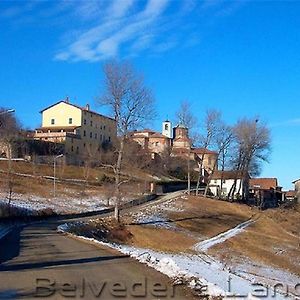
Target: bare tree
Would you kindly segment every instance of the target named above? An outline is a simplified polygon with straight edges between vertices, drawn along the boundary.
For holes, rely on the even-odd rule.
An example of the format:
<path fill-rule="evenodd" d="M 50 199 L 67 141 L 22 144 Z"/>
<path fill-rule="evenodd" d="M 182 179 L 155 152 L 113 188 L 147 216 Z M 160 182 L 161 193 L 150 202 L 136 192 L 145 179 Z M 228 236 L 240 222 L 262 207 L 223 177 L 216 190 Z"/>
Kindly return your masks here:
<path fill-rule="evenodd" d="M 240 193 L 241 185 L 245 186 L 245 182 L 247 179 L 247 174 L 254 176 L 260 175 L 262 161 L 263 162 L 268 162 L 271 149 L 271 142 L 270 131 L 268 127 L 257 119 L 247 119 L 245 118 L 237 122 L 233 129 L 234 137 L 234 146 L 235 152 L 232 157 L 232 167 L 241 174 L 243 174 L 243 178 L 237 192 Z M 236 177 L 228 195 L 228 199 L 232 201 L 234 200 L 237 184 L 237 179 Z M 242 198 L 247 198 L 247 189 L 242 192 Z"/>
<path fill-rule="evenodd" d="M 223 180 L 222 176 L 225 169 L 226 163 L 228 159 L 228 152 L 232 144 L 233 140 L 233 132 L 231 127 L 227 125 L 222 121 L 221 120 L 220 125 L 216 130 L 215 139 L 214 145 L 215 143 L 215 150 L 217 154 L 216 161 L 215 159 L 214 164 L 208 177 L 207 184 L 205 190 L 204 196 L 207 196 L 211 180 L 212 179 L 215 172 L 218 168 L 219 165 L 220 167 L 222 172 L 221 179 L 221 186 L 220 188 L 222 192 L 223 186 Z"/>
<path fill-rule="evenodd" d="M 197 125 L 197 119 L 192 112 L 192 106 L 190 102 L 186 100 L 185 100 L 180 103 L 180 107 L 176 113 L 176 122 L 181 125 L 186 126 L 184 127 L 188 128 L 189 133 L 189 137 L 191 141 L 192 145 L 195 141 L 196 137 L 196 135 L 194 131 Z M 187 160 L 188 186 L 188 194 L 190 194 L 191 188 L 191 149 L 189 149 L 188 154 Z"/>
<path fill-rule="evenodd" d="M 176 122 L 179 124 L 183 125 L 187 128 L 189 129 L 189 135 L 192 139 L 194 132 L 193 132 L 197 126 L 197 119 L 195 115 L 194 115 L 192 111 L 192 107 L 191 103 L 187 100 L 183 100 L 185 101 L 181 101 L 180 106 L 176 113 L 175 118 L 176 116 Z"/>
<path fill-rule="evenodd" d="M 222 127 L 221 114 L 219 111 L 215 110 L 208 110 L 206 113 L 203 126 L 203 133 L 198 135 L 197 139 L 200 146 L 206 149 L 210 147 L 212 148 L 215 146 L 216 140 L 217 137 L 221 127 Z M 196 193 L 198 196 L 199 192 L 200 184 L 204 179 L 205 174 L 204 161 L 206 153 L 204 151 L 203 153 L 199 159 L 198 165 L 199 169 L 198 179 L 197 180 Z"/>
<path fill-rule="evenodd" d="M 5 155 L 8 159 L 8 166 L 6 176 L 6 180 L 8 196 L 7 197 L 9 204 L 9 215 L 10 213 L 10 209 L 14 188 L 16 184 L 16 180 L 13 168 L 12 162 L 12 158 L 14 150 L 15 143 L 18 135 L 21 129 L 20 123 L 19 123 L 14 114 L 8 113 L 6 112 L 10 111 L 4 108 L 0 108 L 0 141 L 1 147 Z"/>
<path fill-rule="evenodd" d="M 123 182 L 121 179 L 121 172 L 123 165 L 124 148 L 129 131 L 133 130 L 142 126 L 148 121 L 153 119 L 155 115 L 154 100 L 151 90 L 146 87 L 142 76 L 137 73 L 129 63 L 121 63 L 114 61 L 112 61 L 105 64 L 103 69 L 105 78 L 105 82 L 104 86 L 105 90 L 103 96 L 99 98 L 99 103 L 108 107 L 116 120 L 119 137 L 119 144 L 117 147 L 117 155 L 116 162 L 111 166 L 115 175 L 115 194 L 116 198 L 115 211 L 115 218 L 119 223 L 120 219 L 119 205 L 120 207 L 120 187 Z"/>
<path fill-rule="evenodd" d="M 19 132 L 21 127 L 19 123 L 14 114 L 8 113 L 6 113 L 7 109 L 3 108 L 0 108 L 0 141 L 2 145 L 3 148 L 6 148 L 6 154 L 9 158 L 12 154 L 12 144 Z"/>

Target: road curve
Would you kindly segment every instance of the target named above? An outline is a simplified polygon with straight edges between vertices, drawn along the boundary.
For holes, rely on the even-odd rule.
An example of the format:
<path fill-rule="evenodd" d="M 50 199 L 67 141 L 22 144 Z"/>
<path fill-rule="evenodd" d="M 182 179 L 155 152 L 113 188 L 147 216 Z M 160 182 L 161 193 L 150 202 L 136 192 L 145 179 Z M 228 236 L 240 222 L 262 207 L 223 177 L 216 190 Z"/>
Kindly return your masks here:
<path fill-rule="evenodd" d="M 15 229 L 0 241 L 0 299 L 15 299 L 19 298 L 34 299 L 118 299 L 163 299 L 194 299 L 190 291 L 178 286 L 174 289 L 166 276 L 132 259 L 104 246 L 97 245 L 77 240 L 56 232 L 57 221 L 32 224 L 21 228 Z"/>

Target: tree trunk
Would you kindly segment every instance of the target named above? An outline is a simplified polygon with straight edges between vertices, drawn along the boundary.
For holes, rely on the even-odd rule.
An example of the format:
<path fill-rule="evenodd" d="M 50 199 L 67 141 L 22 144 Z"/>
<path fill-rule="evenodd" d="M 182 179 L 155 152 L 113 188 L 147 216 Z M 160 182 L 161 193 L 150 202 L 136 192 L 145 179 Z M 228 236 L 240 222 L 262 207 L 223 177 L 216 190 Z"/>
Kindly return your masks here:
<path fill-rule="evenodd" d="M 199 173 L 197 181 L 196 190 L 196 195 L 200 194 L 199 193 L 200 182 L 202 178 L 202 173 L 203 165 L 204 155 L 202 155 L 201 160 L 199 166 Z"/>
<path fill-rule="evenodd" d="M 191 181 L 190 166 L 190 156 L 189 154 L 188 161 L 188 195 L 192 194 L 191 193 Z"/>
<path fill-rule="evenodd" d="M 206 197 L 209 189 L 210 182 L 212 178 L 212 177 L 215 172 L 217 168 L 218 160 L 218 158 L 217 158 L 214 164 L 211 174 L 209 174 L 208 179 L 208 181 L 205 189 L 204 196 L 205 197 Z M 218 156 L 219 158 L 219 155 Z"/>
<path fill-rule="evenodd" d="M 119 223 L 120 221 L 120 210 L 119 210 L 121 197 L 120 192 L 120 179 L 122 162 L 124 150 L 125 137 L 123 136 L 121 139 L 119 152 L 118 153 L 118 157 L 116 166 L 115 171 L 115 193 L 116 199 L 114 213 L 115 220 Z"/>

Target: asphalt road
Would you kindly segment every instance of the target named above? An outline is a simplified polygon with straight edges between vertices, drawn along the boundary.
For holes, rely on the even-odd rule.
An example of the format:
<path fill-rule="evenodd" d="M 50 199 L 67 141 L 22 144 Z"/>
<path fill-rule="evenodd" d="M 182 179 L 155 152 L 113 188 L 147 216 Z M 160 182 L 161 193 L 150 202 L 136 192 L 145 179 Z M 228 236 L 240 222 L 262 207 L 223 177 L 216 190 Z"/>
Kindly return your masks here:
<path fill-rule="evenodd" d="M 63 234 L 59 234 L 55 231 L 61 221 L 48 222 L 32 224 L 22 228 L 15 229 L 0 241 L 0 299 L 14 299 L 18 298 L 35 299 L 165 299 L 194 299 L 190 291 L 181 286 L 172 287 L 169 278 L 139 262 L 114 250 L 101 246 L 75 239 Z"/>

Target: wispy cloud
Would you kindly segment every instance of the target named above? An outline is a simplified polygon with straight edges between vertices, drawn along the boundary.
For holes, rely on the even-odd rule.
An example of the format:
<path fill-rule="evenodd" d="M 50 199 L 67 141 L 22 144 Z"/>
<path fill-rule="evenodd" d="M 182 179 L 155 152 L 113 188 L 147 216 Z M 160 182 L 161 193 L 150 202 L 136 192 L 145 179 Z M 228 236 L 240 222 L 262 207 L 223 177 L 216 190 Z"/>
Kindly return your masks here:
<path fill-rule="evenodd" d="M 38 6 L 34 1 L 23 4 L 14 5 L 1 10 L 0 18 L 17 19 L 18 24 L 29 17 L 37 22 L 48 22 L 53 26 L 61 27 L 62 32 L 54 59 L 62 61 L 83 61 L 96 62 L 116 56 L 135 56 L 143 52 L 157 55 L 171 50 L 176 47 L 192 47 L 198 44 L 201 39 L 201 27 L 205 22 L 205 18 L 209 20 L 232 14 L 240 7 L 239 1 L 211 0 L 184 0 L 180 1 L 166 0 L 95 0 L 91 1 L 81 0 L 74 1 L 62 0 L 57 2 L 47 1 L 39 2 Z M 198 14 L 202 11 L 205 15 Z M 42 9 L 37 8 L 42 5 Z"/>
<path fill-rule="evenodd" d="M 116 1 L 108 8 L 110 18 L 103 18 L 101 24 L 90 29 L 78 36 L 74 42 L 70 44 L 67 48 L 57 54 L 55 58 L 59 60 L 71 60 L 75 61 L 80 60 L 87 60 L 92 62 L 110 58 L 118 55 L 121 47 L 128 42 L 132 41 L 131 50 L 133 45 L 136 52 L 137 51 L 141 50 L 146 43 L 150 44 L 150 38 L 146 38 L 143 36 L 147 36 L 147 29 L 155 27 L 159 22 L 159 20 L 170 2 L 169 0 L 149 0 L 143 9 L 127 17 L 128 10 L 133 6 L 134 2 L 133 0 L 125 0 L 121 6 L 116 5 L 120 1 Z"/>
<path fill-rule="evenodd" d="M 271 124 L 271 127 L 287 127 L 296 126 L 300 126 L 300 118 L 296 118 L 294 119 L 286 120 L 279 122 Z"/>

